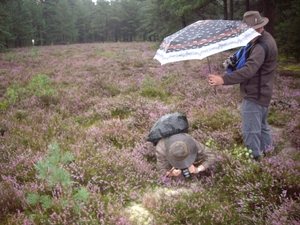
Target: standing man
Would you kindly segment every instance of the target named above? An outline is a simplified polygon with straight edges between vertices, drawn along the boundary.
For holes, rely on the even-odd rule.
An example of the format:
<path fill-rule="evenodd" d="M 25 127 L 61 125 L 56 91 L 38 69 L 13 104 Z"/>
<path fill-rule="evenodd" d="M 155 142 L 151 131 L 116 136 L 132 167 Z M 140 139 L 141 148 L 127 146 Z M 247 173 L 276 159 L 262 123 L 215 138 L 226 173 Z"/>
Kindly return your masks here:
<path fill-rule="evenodd" d="M 242 132 L 244 142 L 248 149 L 251 149 L 255 160 L 259 161 L 261 156 L 268 148 L 272 147 L 272 138 L 270 130 L 267 123 L 268 109 L 272 96 L 275 74 L 277 66 L 278 49 L 275 41 L 271 34 L 264 30 L 264 26 L 268 23 L 269 19 L 260 15 L 258 11 L 247 11 L 243 17 L 243 22 L 255 29 L 255 30 L 262 35 L 255 38 L 251 41 L 251 47 L 249 51 L 249 56 L 243 67 L 234 71 L 230 74 L 225 74 L 221 76 L 209 74 L 209 82 L 210 86 L 240 84 L 240 94 L 243 99 L 241 108 L 242 120 Z"/>

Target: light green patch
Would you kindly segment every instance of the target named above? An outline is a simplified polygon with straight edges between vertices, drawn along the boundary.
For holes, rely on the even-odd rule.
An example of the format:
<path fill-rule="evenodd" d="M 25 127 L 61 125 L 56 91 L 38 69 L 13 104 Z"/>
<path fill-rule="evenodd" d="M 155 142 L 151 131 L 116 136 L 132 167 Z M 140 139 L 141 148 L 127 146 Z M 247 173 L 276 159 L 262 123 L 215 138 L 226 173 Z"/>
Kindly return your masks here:
<path fill-rule="evenodd" d="M 106 52 L 102 52 L 101 55 L 106 58 L 111 58 L 115 56 L 116 55 L 115 52 L 109 51 L 104 51 Z"/>
<path fill-rule="evenodd" d="M 279 69 L 284 70 L 296 72 L 300 72 L 300 64 L 295 64 L 291 65 L 288 65 L 280 66 Z"/>

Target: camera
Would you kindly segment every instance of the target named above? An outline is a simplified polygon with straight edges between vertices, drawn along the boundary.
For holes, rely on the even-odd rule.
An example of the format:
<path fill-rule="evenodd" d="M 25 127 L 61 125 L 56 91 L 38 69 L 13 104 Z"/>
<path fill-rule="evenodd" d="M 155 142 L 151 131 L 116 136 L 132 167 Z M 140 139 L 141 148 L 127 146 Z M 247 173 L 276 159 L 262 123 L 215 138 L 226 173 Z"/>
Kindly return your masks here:
<path fill-rule="evenodd" d="M 237 62 L 236 57 L 235 57 L 232 55 L 230 56 L 224 61 L 223 65 L 226 71 L 228 69 L 232 69 L 235 65 Z"/>
<path fill-rule="evenodd" d="M 182 171 L 182 175 L 183 173 L 184 178 L 186 178 L 190 177 L 190 173 L 188 168 L 183 168 L 185 169 L 181 169 Z"/>

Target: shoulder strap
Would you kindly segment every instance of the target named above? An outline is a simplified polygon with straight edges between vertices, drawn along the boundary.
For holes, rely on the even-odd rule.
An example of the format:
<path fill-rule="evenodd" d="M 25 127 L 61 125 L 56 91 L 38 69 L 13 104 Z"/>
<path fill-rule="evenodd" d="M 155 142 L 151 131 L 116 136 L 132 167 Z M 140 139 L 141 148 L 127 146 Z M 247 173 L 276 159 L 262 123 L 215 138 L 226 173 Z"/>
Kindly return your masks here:
<path fill-rule="evenodd" d="M 264 62 L 267 58 L 268 56 L 268 46 L 266 45 L 267 44 L 261 41 L 259 41 L 256 43 L 260 45 L 263 47 L 265 54 Z M 259 72 L 259 76 L 258 91 L 258 100 L 260 99 L 261 91 L 261 68 L 260 66 Z"/>
<path fill-rule="evenodd" d="M 263 60 L 266 60 L 268 56 L 268 46 L 266 45 L 267 44 L 261 41 L 258 41 L 257 44 L 259 44 L 263 47 L 265 54 L 265 59 Z"/>

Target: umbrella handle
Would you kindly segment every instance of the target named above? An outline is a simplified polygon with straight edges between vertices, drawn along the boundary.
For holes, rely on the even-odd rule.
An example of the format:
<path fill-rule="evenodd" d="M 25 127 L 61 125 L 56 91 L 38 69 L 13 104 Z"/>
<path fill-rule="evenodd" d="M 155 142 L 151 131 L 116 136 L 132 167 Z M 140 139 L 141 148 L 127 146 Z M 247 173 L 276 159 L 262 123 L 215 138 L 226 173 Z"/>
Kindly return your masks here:
<path fill-rule="evenodd" d="M 207 60 L 209 68 L 209 73 L 211 73 L 211 68 L 210 64 L 209 57 L 207 57 Z M 215 95 L 217 94 L 216 89 L 216 87 L 214 87 L 214 91 Z"/>

